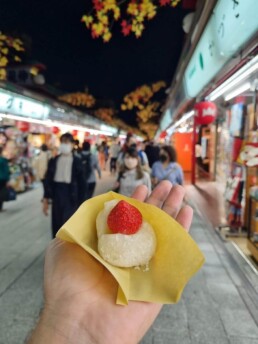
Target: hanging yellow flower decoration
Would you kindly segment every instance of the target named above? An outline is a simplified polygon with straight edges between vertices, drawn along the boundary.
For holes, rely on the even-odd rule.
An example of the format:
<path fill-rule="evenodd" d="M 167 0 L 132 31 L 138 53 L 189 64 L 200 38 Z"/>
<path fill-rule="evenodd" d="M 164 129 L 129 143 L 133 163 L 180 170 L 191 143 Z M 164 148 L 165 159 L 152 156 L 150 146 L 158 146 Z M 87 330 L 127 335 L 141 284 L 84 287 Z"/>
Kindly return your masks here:
<path fill-rule="evenodd" d="M 8 59 L 4 56 L 2 57 L 0 57 L 0 67 L 5 67 L 8 63 Z"/>
<path fill-rule="evenodd" d="M 135 90 L 124 97 L 121 107 L 122 111 L 131 110 L 134 108 L 141 110 L 145 109 L 152 97 L 163 88 L 165 88 L 167 84 L 163 81 L 159 81 L 150 85 L 144 85 L 139 87 Z"/>
<path fill-rule="evenodd" d="M 135 110 L 139 127 L 142 132 L 146 135 L 150 137 L 155 134 L 156 130 L 157 130 L 156 125 L 157 126 L 153 120 L 157 121 L 158 116 L 160 116 L 160 110 L 161 104 L 160 100 L 155 99 L 155 95 L 167 86 L 164 81 L 159 81 L 148 85 L 143 85 L 125 96 L 121 105 L 121 111 L 130 111 Z M 159 99 L 161 94 L 159 94 L 158 97 Z"/>
<path fill-rule="evenodd" d="M 153 92 L 155 93 L 159 91 L 161 91 L 159 90 L 166 87 L 166 83 L 163 81 L 158 81 L 160 82 L 153 83 L 151 87 L 152 87 Z"/>
<path fill-rule="evenodd" d="M 81 106 L 85 107 L 90 108 L 94 106 L 96 100 L 95 99 L 91 94 L 87 93 L 80 92 L 76 92 L 76 93 L 65 94 L 65 95 L 59 97 L 58 99 L 67 103 L 73 106 Z"/>
<path fill-rule="evenodd" d="M 142 110 L 138 111 L 137 112 L 137 116 L 140 121 L 144 123 L 148 122 L 150 119 L 158 115 L 157 110 L 159 108 L 160 104 L 159 102 L 152 102 L 154 103 L 150 103 L 145 107 Z"/>
<path fill-rule="evenodd" d="M 149 137 L 150 139 L 154 138 L 155 134 L 158 129 L 158 124 L 155 123 L 150 121 L 146 123 L 139 123 L 139 127 L 143 133 Z"/>
<path fill-rule="evenodd" d="M 132 33 L 138 38 L 141 36 L 145 28 L 144 22 L 153 19 L 156 15 L 161 6 L 167 6 L 176 7 L 181 0 L 107 0 L 92 0 L 92 9 L 87 15 L 83 15 L 81 20 L 91 32 L 92 37 L 95 38 L 101 37 L 104 42 L 108 42 L 112 37 L 112 29 L 113 23 L 118 21 L 120 18 L 121 31 L 124 36 L 127 36 Z M 104 29 L 101 27 L 104 26 Z"/>
<path fill-rule="evenodd" d="M 0 80 L 6 80 L 7 74 L 5 68 L 11 63 L 21 62 L 21 57 L 18 55 L 25 51 L 23 44 L 23 43 L 20 39 L 9 36 L 4 34 L 0 32 Z"/>
<path fill-rule="evenodd" d="M 100 108 L 95 111 L 94 112 L 95 116 L 107 123 L 113 123 L 113 118 L 115 114 L 115 110 L 112 108 Z"/>
<path fill-rule="evenodd" d="M 0 80 L 6 80 L 6 70 L 4 68 L 0 68 Z"/>

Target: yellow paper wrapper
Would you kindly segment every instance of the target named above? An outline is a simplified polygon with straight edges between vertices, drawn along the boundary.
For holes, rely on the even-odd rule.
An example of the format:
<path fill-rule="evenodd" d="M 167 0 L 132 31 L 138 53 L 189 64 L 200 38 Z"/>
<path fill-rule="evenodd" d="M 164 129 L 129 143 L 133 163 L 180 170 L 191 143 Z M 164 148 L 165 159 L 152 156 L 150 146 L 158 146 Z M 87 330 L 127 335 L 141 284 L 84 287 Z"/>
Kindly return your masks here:
<path fill-rule="evenodd" d="M 186 284 L 204 263 L 204 257 L 196 244 L 182 226 L 162 210 L 154 206 L 112 192 L 95 197 L 83 203 L 77 211 L 63 226 L 57 233 L 57 237 L 63 240 L 78 244 L 108 269 L 117 281 L 119 285 L 116 304 L 127 305 L 129 300 L 142 301 L 167 304 L 174 303 L 178 301 Z M 149 270 L 130 268 L 123 268 L 115 267 L 103 260 L 97 250 L 98 242 L 96 227 L 96 218 L 98 214 L 104 207 L 104 203 L 113 199 L 124 200 L 138 208 L 142 215 L 144 220 L 151 224 L 156 234 L 157 242 L 157 247 L 156 252 L 149 264 Z"/>

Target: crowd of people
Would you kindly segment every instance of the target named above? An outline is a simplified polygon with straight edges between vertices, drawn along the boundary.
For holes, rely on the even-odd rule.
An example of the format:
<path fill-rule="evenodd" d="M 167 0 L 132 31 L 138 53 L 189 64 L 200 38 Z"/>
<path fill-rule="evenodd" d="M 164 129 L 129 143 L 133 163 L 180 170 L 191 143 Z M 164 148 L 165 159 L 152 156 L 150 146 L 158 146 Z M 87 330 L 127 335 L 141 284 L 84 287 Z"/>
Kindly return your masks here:
<path fill-rule="evenodd" d="M 114 138 L 109 146 L 105 140 L 98 145 L 92 146 L 90 142 L 86 141 L 81 144 L 73 138 L 71 133 L 65 133 L 60 138 L 59 154 L 54 155 L 49 150 L 46 144 L 42 145 L 41 150 L 34 162 L 34 168 L 36 179 L 41 181 L 44 191 L 42 201 L 44 214 L 48 215 L 49 203 L 52 207 L 52 236 L 54 237 L 58 230 L 76 210 L 82 202 L 92 197 L 94 193 L 97 181 L 101 179 L 103 171 L 109 170 L 111 175 L 115 176 L 115 181 L 114 185 L 110 185 L 110 189 L 128 197 L 132 196 L 134 189 L 140 185 L 146 185 L 149 195 L 153 188 L 163 180 L 167 180 L 174 184 L 183 185 L 183 172 L 181 167 L 177 162 L 176 150 L 170 145 L 158 145 L 153 142 L 146 141 L 138 142 L 133 134 L 129 133 L 123 145 L 118 140 L 118 138 Z M 1 170 L 6 172 L 0 174 L 0 210 L 5 199 L 5 190 L 8 186 L 8 180 L 9 176 L 7 160 L 1 157 L 0 162 L 5 167 L 1 167 Z"/>
<path fill-rule="evenodd" d="M 149 195 L 153 187 L 163 180 L 168 180 L 174 184 L 183 184 L 183 174 L 181 166 L 176 161 L 176 152 L 172 146 L 163 146 L 160 148 L 153 144 L 146 146 L 146 142 L 141 143 L 137 143 L 133 135 L 129 133 L 122 147 L 115 137 L 109 148 L 104 140 L 99 146 L 92 150 L 90 143 L 86 141 L 80 146 L 77 142 L 75 150 L 74 140 L 71 134 L 67 133 L 61 136 L 60 141 L 60 154 L 50 160 L 45 166 L 45 173 L 42 182 L 44 187 L 43 206 L 43 211 L 47 216 L 50 201 L 52 205 L 52 234 L 54 238 L 59 228 L 63 225 L 79 206 L 83 202 L 93 196 L 96 185 L 96 171 L 100 180 L 103 171 L 109 166 L 111 174 L 116 174 L 116 180 L 111 189 L 123 195 L 130 197 L 137 186 L 142 185 L 146 185 Z M 41 159 L 46 161 L 46 155 L 44 154 Z"/>

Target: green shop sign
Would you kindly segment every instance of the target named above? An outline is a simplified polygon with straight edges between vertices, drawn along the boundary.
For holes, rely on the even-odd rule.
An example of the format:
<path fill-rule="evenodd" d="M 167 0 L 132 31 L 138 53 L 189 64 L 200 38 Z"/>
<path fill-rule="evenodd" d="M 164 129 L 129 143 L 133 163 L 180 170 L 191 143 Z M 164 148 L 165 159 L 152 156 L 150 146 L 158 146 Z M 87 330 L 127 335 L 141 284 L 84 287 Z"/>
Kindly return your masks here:
<path fill-rule="evenodd" d="M 207 25 L 197 45 L 193 55 L 186 69 L 184 77 L 184 88 L 188 97 L 196 97 L 202 89 L 208 84 L 221 69 L 234 55 L 258 30 L 258 0 L 219 0 Z"/>

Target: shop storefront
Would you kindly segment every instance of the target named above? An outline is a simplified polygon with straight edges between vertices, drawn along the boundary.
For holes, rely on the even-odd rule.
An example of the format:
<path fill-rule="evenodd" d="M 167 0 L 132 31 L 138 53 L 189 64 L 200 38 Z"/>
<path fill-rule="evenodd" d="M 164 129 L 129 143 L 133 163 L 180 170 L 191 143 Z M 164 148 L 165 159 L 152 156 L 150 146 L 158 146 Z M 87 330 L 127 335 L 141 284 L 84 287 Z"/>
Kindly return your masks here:
<path fill-rule="evenodd" d="M 224 196 L 227 219 L 225 226 L 220 226 L 220 231 L 227 237 L 239 238 L 248 236 L 248 240 L 242 239 L 233 239 L 243 246 L 247 245 L 254 257 L 258 260 L 257 230 L 258 218 L 257 214 L 258 202 L 256 191 L 258 188 L 258 125 L 257 91 L 258 69 L 258 55 L 253 57 L 230 77 L 216 89 L 206 97 L 213 100 L 221 110 L 221 115 L 217 123 L 215 153 L 216 151 L 216 171 L 215 169 L 216 180 L 225 185 L 225 192 Z M 228 86 L 234 82 L 234 87 Z"/>
<path fill-rule="evenodd" d="M 60 134 L 70 131 L 76 139 L 80 142 L 88 139 L 93 145 L 104 138 L 106 139 L 117 134 L 117 128 L 114 128 L 88 115 L 75 110 L 70 107 L 43 97 L 15 86 L 2 83 L 0 86 L 0 145 L 4 147 L 3 155 L 9 160 L 9 164 L 11 175 L 10 183 L 17 192 L 22 192 L 32 187 L 36 177 L 34 169 L 34 163 L 42 144 L 46 144 L 50 151 L 50 155 L 55 156 L 58 152 Z M 119 134 L 124 137 L 124 132 Z"/>
<path fill-rule="evenodd" d="M 258 214 L 257 210 L 258 166 L 258 136 L 257 132 L 258 118 L 257 94 L 258 86 L 258 25 L 256 13 L 258 13 L 258 2 L 254 0 L 235 2 L 219 0 L 214 7 L 195 47 L 181 76 L 177 75 L 177 79 L 182 83 L 177 88 L 178 92 L 173 96 L 163 117 L 160 130 L 166 130 L 168 136 L 172 135 L 173 142 L 177 144 L 175 139 L 183 130 L 185 136 L 191 136 L 191 164 L 192 184 L 198 183 L 202 180 L 214 180 L 221 185 L 224 190 L 224 199 L 226 215 L 226 223 L 219 228 L 225 238 L 248 237 L 244 245 L 249 247 L 252 255 L 258 260 L 257 251 L 257 235 Z M 217 111 L 213 113 L 214 119 L 207 123 L 205 121 L 210 114 L 213 106 Z M 204 103 L 208 104 L 206 108 L 202 110 L 204 122 L 199 122 L 200 110 Z"/>

